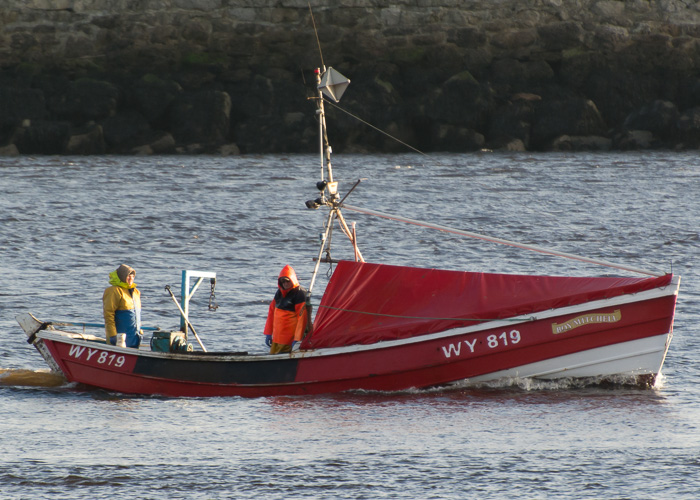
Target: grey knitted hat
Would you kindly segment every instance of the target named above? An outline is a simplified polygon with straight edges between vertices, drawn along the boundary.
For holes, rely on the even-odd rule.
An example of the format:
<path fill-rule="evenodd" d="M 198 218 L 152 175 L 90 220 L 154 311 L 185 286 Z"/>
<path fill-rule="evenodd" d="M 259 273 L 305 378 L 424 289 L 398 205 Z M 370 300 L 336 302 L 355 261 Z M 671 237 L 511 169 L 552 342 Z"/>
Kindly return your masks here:
<path fill-rule="evenodd" d="M 122 282 L 126 282 L 127 277 L 132 274 L 135 276 L 135 270 L 129 266 L 128 265 L 122 264 L 117 268 L 116 272 L 118 277 Z"/>

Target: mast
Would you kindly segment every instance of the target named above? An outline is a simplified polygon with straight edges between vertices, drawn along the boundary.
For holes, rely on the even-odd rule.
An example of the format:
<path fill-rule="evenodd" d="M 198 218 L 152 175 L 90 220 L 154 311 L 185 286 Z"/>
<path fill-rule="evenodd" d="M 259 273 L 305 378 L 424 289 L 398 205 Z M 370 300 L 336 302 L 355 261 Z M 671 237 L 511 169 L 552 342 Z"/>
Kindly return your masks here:
<path fill-rule="evenodd" d="M 319 149 L 321 164 L 321 180 L 315 184 L 321 195 L 317 198 L 306 202 L 307 209 L 316 209 L 323 205 L 329 207 L 329 212 L 324 225 L 324 229 L 321 235 L 321 243 L 308 290 L 310 295 L 313 289 L 324 252 L 330 258 L 330 250 L 331 234 L 334 220 L 338 219 L 342 230 L 352 241 L 357 259 L 363 261 L 354 237 L 354 232 L 349 228 L 340 211 L 341 202 L 338 192 L 338 184 L 333 178 L 331 157 L 332 151 L 328 137 L 326 122 L 324 102 L 324 95 L 337 103 L 351 81 L 331 67 L 327 69 L 323 66 L 323 72 L 320 67 L 315 70 L 317 87 L 317 94 L 314 98 L 317 103 L 316 113 L 319 123 Z"/>
<path fill-rule="evenodd" d="M 316 68 L 315 72 L 316 76 L 318 97 L 317 95 L 317 113 L 319 117 L 319 145 L 321 160 L 321 180 L 323 181 L 327 173 L 328 182 L 333 182 L 332 172 L 331 157 L 332 149 L 329 143 L 326 125 L 324 101 L 323 97 L 321 72 L 321 68 Z M 325 65 L 323 71 L 324 75 L 326 71 Z"/>
<path fill-rule="evenodd" d="M 332 149 L 329 142 L 326 125 L 324 102 L 324 95 L 337 103 L 351 81 L 331 67 L 326 68 L 324 61 L 313 12 L 309 2 L 309 10 L 318 46 L 322 70 L 317 67 L 315 71 L 317 88 L 317 93 L 315 97 L 317 104 L 316 114 L 319 121 L 319 149 L 321 164 L 321 180 L 315 184 L 320 193 L 320 197 L 306 202 L 307 209 L 317 209 L 322 205 L 329 206 L 329 211 L 321 237 L 321 244 L 312 276 L 308 292 L 309 298 L 313 289 L 324 251 L 330 262 L 330 246 L 332 227 L 334 219 L 339 219 L 341 229 L 350 239 L 354 248 L 356 260 L 364 261 L 357 247 L 354 224 L 351 232 L 340 212 L 340 206 L 346 197 L 339 201 L 338 186 L 333 177 L 331 159 Z"/>
<path fill-rule="evenodd" d="M 325 179 L 325 175 L 324 142 L 328 145 L 327 133 L 325 133 L 325 110 L 321 92 L 318 88 L 317 102 L 317 110 L 316 112 L 319 118 L 319 132 L 318 136 L 319 140 L 319 148 L 321 171 L 321 180 Z M 320 86 L 321 79 L 320 74 L 320 68 L 316 68 L 315 71 L 317 87 Z M 329 150 L 327 154 L 331 154 Z"/>

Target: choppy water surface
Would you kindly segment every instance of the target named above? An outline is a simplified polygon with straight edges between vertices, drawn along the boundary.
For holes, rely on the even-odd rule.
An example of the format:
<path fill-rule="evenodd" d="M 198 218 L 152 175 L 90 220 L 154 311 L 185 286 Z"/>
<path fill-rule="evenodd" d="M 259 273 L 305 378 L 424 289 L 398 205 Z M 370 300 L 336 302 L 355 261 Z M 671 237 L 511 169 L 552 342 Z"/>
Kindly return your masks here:
<path fill-rule="evenodd" d="M 304 200 L 315 198 L 320 168 L 318 156 L 103 158 L 0 158 L 0 498 L 207 498 L 696 498 L 700 490 L 699 289 L 696 263 L 700 254 L 700 168 L 695 154 L 652 154 L 564 155 L 501 154 L 417 156 L 335 156 L 334 170 L 344 192 L 357 178 L 365 179 L 349 198 L 354 205 L 651 270 L 673 271 L 683 276 L 673 341 L 660 386 L 650 390 L 516 381 L 495 386 L 393 393 L 354 393 L 309 397 L 184 399 L 125 396 L 71 386 L 47 372 L 39 354 L 27 344 L 13 316 L 27 309 L 44 320 L 101 322 L 101 297 L 110 271 L 123 261 L 135 267 L 144 305 L 143 323 L 166 328 L 179 324 L 177 309 L 163 288 L 168 283 L 178 293 L 181 269 L 216 271 L 218 312 L 207 312 L 208 290 L 203 286 L 192 301 L 191 320 L 209 350 L 264 350 L 262 330 L 279 269 L 290 262 L 308 285 L 324 213 L 306 210 Z M 475 271 L 587 275 L 626 273 L 488 244 L 346 212 L 347 222 L 356 222 L 361 250 L 368 261 Z M 351 248 L 336 231 L 333 258 L 350 258 Z M 313 293 L 317 304 L 326 280 L 321 278 Z"/>

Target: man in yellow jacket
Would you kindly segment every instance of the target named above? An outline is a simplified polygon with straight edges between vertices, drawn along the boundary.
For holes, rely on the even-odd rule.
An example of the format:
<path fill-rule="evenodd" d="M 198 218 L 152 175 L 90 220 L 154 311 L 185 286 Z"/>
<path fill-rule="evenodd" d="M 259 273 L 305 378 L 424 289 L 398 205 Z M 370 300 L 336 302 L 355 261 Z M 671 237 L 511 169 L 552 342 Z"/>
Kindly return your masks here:
<path fill-rule="evenodd" d="M 290 265 L 286 265 L 279 274 L 278 283 L 278 289 L 270 304 L 264 332 L 266 336 L 266 345 L 270 347 L 270 354 L 291 352 L 294 343 L 301 341 L 306 330 L 308 318 L 308 311 L 306 306 L 307 296 L 306 290 L 300 286 L 295 271 Z"/>
<path fill-rule="evenodd" d="M 126 346 L 138 348 L 142 339 L 141 322 L 141 307 L 140 292 L 134 283 L 135 275 L 135 269 L 123 264 L 109 274 L 111 286 L 105 289 L 103 296 L 103 309 L 107 342 L 115 345 L 118 332 L 126 334 Z"/>

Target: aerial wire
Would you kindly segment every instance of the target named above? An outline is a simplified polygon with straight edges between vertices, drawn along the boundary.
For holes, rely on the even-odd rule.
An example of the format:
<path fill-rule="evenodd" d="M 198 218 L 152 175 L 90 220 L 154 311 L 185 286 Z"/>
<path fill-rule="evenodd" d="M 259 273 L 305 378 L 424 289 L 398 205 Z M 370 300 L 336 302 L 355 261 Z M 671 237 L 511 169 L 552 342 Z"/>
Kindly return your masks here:
<path fill-rule="evenodd" d="M 325 72 L 325 64 L 323 58 L 321 46 L 315 21 L 313 13 L 310 2 L 309 1 L 308 5 L 311 17 L 313 27 L 316 39 L 320 57 L 321 61 L 321 65 Z"/>

